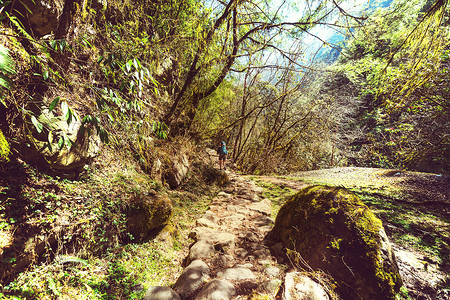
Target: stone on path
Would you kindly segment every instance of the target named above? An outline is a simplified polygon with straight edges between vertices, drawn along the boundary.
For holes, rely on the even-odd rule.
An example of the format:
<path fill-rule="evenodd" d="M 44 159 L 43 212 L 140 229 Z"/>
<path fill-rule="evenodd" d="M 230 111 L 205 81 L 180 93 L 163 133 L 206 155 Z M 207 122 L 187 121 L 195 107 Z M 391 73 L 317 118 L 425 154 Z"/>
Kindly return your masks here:
<path fill-rule="evenodd" d="M 236 292 L 234 286 L 230 283 L 224 280 L 214 279 L 206 284 L 204 287 L 195 298 L 195 300 L 229 300 Z"/>
<path fill-rule="evenodd" d="M 242 225 L 242 219 L 239 218 L 235 216 L 228 216 L 223 219 L 221 223 L 222 223 L 223 227 L 226 224 L 229 228 L 234 229 L 239 229 Z"/>
<path fill-rule="evenodd" d="M 234 263 L 234 258 L 232 255 L 228 254 L 220 254 L 215 260 L 215 264 L 222 267 L 231 267 Z"/>
<path fill-rule="evenodd" d="M 252 242 L 258 242 L 260 239 L 257 234 L 256 234 L 252 232 L 248 232 L 245 236 L 244 238 L 249 241 Z"/>
<path fill-rule="evenodd" d="M 203 218 L 206 219 L 207 219 L 215 223 L 219 220 L 218 216 L 213 212 L 210 210 L 206 211 L 203 215 Z"/>
<path fill-rule="evenodd" d="M 253 191 L 257 194 L 258 194 L 262 195 L 264 192 L 264 188 L 256 186 L 257 187 L 253 188 Z"/>
<path fill-rule="evenodd" d="M 215 247 L 218 247 L 223 249 L 226 248 L 232 249 L 235 245 L 236 236 L 234 234 L 225 232 L 218 231 L 207 227 L 197 227 L 192 230 L 190 235 L 195 241 L 202 240 L 207 240 L 213 243 Z"/>
<path fill-rule="evenodd" d="M 152 286 L 147 290 L 145 295 L 143 299 L 141 300 L 181 300 L 180 296 L 174 291 L 169 287 L 157 286 Z"/>
<path fill-rule="evenodd" d="M 226 209 L 231 212 L 236 212 L 243 215 L 248 214 L 250 210 L 247 208 L 240 205 L 227 205 Z"/>
<path fill-rule="evenodd" d="M 283 300 L 329 300 L 328 295 L 322 286 L 311 279 L 305 275 L 298 272 L 291 272 L 286 275 L 285 282 L 285 286 L 282 297 Z"/>
<path fill-rule="evenodd" d="M 217 196 L 219 197 L 223 197 L 227 198 L 231 197 L 231 194 L 227 193 L 223 191 L 219 192 Z"/>
<path fill-rule="evenodd" d="M 271 257 L 272 256 L 270 250 L 266 248 L 261 248 L 263 249 L 256 250 L 254 251 L 254 255 L 259 259 L 266 259 Z"/>
<path fill-rule="evenodd" d="M 271 279 L 273 280 L 266 281 L 262 283 L 262 287 L 265 291 L 269 293 L 274 297 L 278 292 L 282 284 L 282 281 L 279 279 Z"/>
<path fill-rule="evenodd" d="M 274 278 L 278 276 L 281 272 L 281 271 L 278 267 L 272 266 L 270 266 L 265 269 L 265 272 L 269 278 Z"/>
<path fill-rule="evenodd" d="M 217 228 L 218 226 L 217 224 L 210 220 L 205 218 L 200 218 L 196 220 L 196 223 L 198 227 L 204 227 Z"/>
<path fill-rule="evenodd" d="M 199 240 L 191 247 L 189 251 L 188 262 L 189 263 L 195 260 L 203 258 L 209 258 L 214 255 L 215 252 L 214 245 L 210 242 L 206 240 Z"/>
<path fill-rule="evenodd" d="M 252 192 L 253 193 L 247 194 L 249 193 L 243 193 L 243 198 L 244 198 L 251 201 L 252 202 L 258 202 L 260 201 L 260 197 L 256 194 Z"/>
<path fill-rule="evenodd" d="M 174 291 L 178 293 L 183 299 L 191 296 L 208 280 L 210 271 L 206 263 L 200 260 L 195 260 L 187 267 L 185 269 L 176 282 L 174 286 Z"/>
<path fill-rule="evenodd" d="M 217 277 L 229 280 L 249 280 L 256 279 L 256 277 L 250 269 L 241 267 L 237 267 L 233 268 L 227 268 L 218 272 Z"/>
<path fill-rule="evenodd" d="M 271 207 L 271 203 L 269 199 L 266 198 L 262 200 L 261 201 L 253 203 L 247 206 L 250 210 L 253 210 L 268 216 L 270 216 L 272 211 Z"/>
<path fill-rule="evenodd" d="M 242 248 L 237 248 L 236 250 L 235 248 L 234 254 L 241 258 L 245 258 L 248 254 L 248 251 L 246 249 Z"/>

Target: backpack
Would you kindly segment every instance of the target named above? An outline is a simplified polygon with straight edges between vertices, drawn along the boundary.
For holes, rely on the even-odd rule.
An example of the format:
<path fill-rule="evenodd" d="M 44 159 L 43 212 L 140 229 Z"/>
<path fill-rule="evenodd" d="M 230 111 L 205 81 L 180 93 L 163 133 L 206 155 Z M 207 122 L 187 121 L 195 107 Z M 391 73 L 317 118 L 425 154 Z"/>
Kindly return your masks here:
<path fill-rule="evenodd" d="M 227 155 L 228 153 L 228 152 L 225 145 L 221 146 L 220 146 L 217 151 L 218 154 L 223 154 Z"/>

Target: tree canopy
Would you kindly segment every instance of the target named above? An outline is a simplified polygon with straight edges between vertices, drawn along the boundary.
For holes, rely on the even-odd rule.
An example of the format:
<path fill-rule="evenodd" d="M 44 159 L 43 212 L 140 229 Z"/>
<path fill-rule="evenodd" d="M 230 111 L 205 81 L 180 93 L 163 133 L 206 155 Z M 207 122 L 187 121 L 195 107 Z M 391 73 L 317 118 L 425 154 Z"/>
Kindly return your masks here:
<path fill-rule="evenodd" d="M 88 132 L 99 134 L 103 142 L 125 140 L 128 148 L 143 160 L 148 146 L 145 137 L 153 134 L 162 140 L 186 133 L 198 140 L 225 139 L 233 146 L 232 157 L 243 170 L 250 172 L 285 172 L 339 165 L 399 166 L 446 171 L 442 168 L 448 161 L 448 110 L 447 83 L 448 37 L 447 1 L 402 1 L 352 8 L 349 1 L 308 1 L 302 2 L 257 0 L 201 1 L 184 0 L 164 1 L 107 1 L 102 3 L 66 0 L 63 5 L 53 2 L 47 12 L 56 24 L 54 33 L 31 16 L 45 8 L 24 1 L 3 5 L 2 17 L 9 22 L 12 32 L 3 35 L 3 43 L 15 58 L 21 55 L 26 58 L 15 65 L 20 74 L 7 86 L 8 71 L 2 88 L 12 92 L 2 99 L 2 113 L 9 122 L 3 125 L 3 133 L 19 132 L 8 126 L 23 114 L 27 130 L 36 130 L 70 148 L 75 141 L 42 126 L 34 115 L 38 112 L 29 99 L 38 99 L 53 110 L 59 104 L 66 120 L 81 118 Z M 324 37 L 323 31 L 335 33 L 333 38 Z M 323 45 L 316 48 L 311 40 Z M 75 85 L 80 93 L 73 95 Z M 136 134 L 121 135 L 130 131 Z"/>

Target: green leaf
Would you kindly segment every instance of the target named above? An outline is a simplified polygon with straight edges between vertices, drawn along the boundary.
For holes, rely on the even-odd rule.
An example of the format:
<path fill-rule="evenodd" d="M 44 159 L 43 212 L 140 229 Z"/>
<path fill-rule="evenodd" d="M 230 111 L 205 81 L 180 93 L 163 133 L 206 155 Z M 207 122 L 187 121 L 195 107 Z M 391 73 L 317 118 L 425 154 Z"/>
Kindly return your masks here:
<path fill-rule="evenodd" d="M 48 71 L 44 71 L 43 75 L 42 75 L 44 80 L 47 80 L 49 77 L 49 72 Z"/>
<path fill-rule="evenodd" d="M 67 103 L 66 101 L 62 101 L 61 103 L 61 107 L 63 115 L 66 116 L 67 116 L 69 108 Z M 67 121 L 67 118 L 66 119 Z"/>
<path fill-rule="evenodd" d="M 56 107 L 60 100 L 60 97 L 56 97 L 50 104 L 48 109 L 49 109 L 50 112 L 54 110 L 55 106 Z"/>
<path fill-rule="evenodd" d="M 138 59 L 136 58 L 134 58 L 133 61 L 133 63 L 136 69 L 139 69 L 140 67 L 140 63 Z"/>
<path fill-rule="evenodd" d="M 114 122 L 114 118 L 111 113 L 112 112 L 108 112 L 108 114 L 107 114 L 110 121 L 113 122 Z"/>
<path fill-rule="evenodd" d="M 91 115 L 87 115 L 83 118 L 82 123 L 82 124 L 91 123 L 92 121 L 92 117 Z"/>
<path fill-rule="evenodd" d="M 43 129 L 43 125 L 37 120 L 35 116 L 31 116 L 31 119 L 32 123 L 35 127 L 38 133 L 41 133 Z"/>
<path fill-rule="evenodd" d="M 73 117 L 73 114 L 71 109 L 69 109 L 67 114 L 66 117 L 67 124 L 70 125 L 72 121 Z"/>
<path fill-rule="evenodd" d="M 57 49 L 57 42 L 54 40 L 53 39 L 50 43 L 51 48 L 56 51 Z"/>
<path fill-rule="evenodd" d="M 61 136 L 58 141 L 58 147 L 60 151 L 64 145 L 64 138 L 65 137 Z"/>
<path fill-rule="evenodd" d="M 130 59 L 125 65 L 126 71 L 129 73 L 131 70 L 132 61 Z"/>
<path fill-rule="evenodd" d="M 7 108 L 8 107 L 6 103 L 2 98 L 1 96 L 0 98 L 0 103 L 6 107 Z"/>
<path fill-rule="evenodd" d="M 50 144 L 53 143 L 53 132 L 50 130 L 48 134 L 48 141 Z"/>
<path fill-rule="evenodd" d="M 99 131 L 99 136 L 101 141 L 105 143 L 109 143 L 109 135 L 107 131 L 102 128 Z"/>
<path fill-rule="evenodd" d="M 69 151 L 71 149 L 73 144 L 71 140 L 68 138 L 66 138 L 66 147 Z"/>
<path fill-rule="evenodd" d="M 67 46 L 66 42 L 65 38 L 64 40 L 63 38 L 60 42 L 60 50 L 63 51 L 66 49 L 66 44 Z"/>

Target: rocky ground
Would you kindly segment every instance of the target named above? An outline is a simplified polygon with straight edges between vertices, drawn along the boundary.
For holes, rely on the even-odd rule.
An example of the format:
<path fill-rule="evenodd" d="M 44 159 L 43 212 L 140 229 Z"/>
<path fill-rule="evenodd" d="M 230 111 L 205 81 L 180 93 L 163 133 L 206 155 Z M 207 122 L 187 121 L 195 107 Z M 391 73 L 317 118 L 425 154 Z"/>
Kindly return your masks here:
<path fill-rule="evenodd" d="M 144 299 L 170 299 L 176 293 L 184 299 L 246 299 L 251 294 L 267 295 L 271 299 L 277 295 L 281 285 L 284 272 L 280 267 L 276 259 L 262 241 L 269 230 L 273 227 L 274 220 L 270 217 L 272 210 L 270 200 L 262 198 L 263 189 L 255 185 L 251 180 L 229 173 L 230 185 L 216 197 L 211 204 L 209 210 L 195 222 L 197 226 L 191 231 L 191 235 L 195 242 L 190 248 L 189 254 L 185 261 L 186 267 L 172 289 L 152 287 L 148 290 Z M 209 284 L 203 285 L 207 280 Z"/>
<path fill-rule="evenodd" d="M 227 171 L 231 183 L 212 201 L 208 211 L 196 221 L 196 226 L 190 233 L 194 241 L 184 262 L 185 268 L 173 287 L 152 287 L 148 289 L 144 299 L 197 299 L 285 299 L 305 299 L 301 296 L 310 297 L 314 295 L 315 299 L 329 299 L 325 288 L 306 276 L 299 279 L 300 273 L 294 273 L 288 261 L 283 260 L 282 249 L 268 248 L 264 243 L 264 238 L 274 224 L 271 201 L 264 197 L 264 189 L 258 186 L 249 178 Z M 444 283 L 447 275 L 434 263 L 426 263 L 421 254 L 402 245 L 393 243 L 404 284 L 411 299 L 448 299 L 449 294 Z M 309 184 L 295 178 L 259 177 L 259 179 L 298 190 Z"/>

